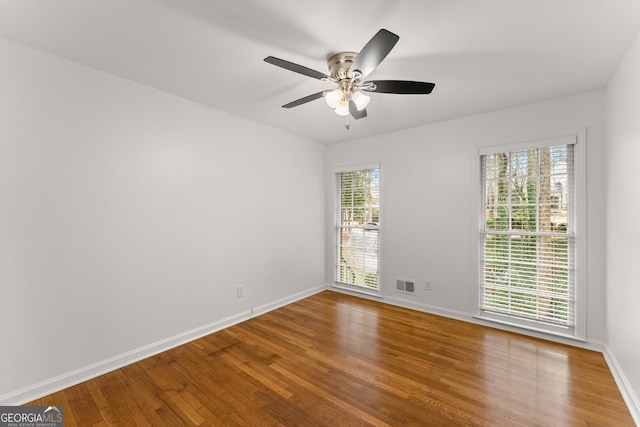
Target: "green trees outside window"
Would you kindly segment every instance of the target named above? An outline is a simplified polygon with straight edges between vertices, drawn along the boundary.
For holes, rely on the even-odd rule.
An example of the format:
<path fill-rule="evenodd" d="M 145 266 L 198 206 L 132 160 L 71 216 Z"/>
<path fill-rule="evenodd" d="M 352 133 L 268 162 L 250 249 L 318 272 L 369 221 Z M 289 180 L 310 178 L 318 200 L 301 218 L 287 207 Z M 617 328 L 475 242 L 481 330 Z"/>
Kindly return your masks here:
<path fill-rule="evenodd" d="M 554 324 L 572 326 L 574 321 L 573 304 L 574 300 L 573 273 L 573 144 L 510 152 L 503 152 L 481 156 L 483 189 L 483 228 L 481 232 L 481 300 L 480 305 L 482 310 Z"/>
<path fill-rule="evenodd" d="M 379 194 L 379 167 L 341 172 L 337 174 L 338 211 L 336 229 L 337 236 L 336 261 L 336 282 L 374 290 L 379 288 L 378 268 L 379 264 L 379 231 L 380 217 Z"/>

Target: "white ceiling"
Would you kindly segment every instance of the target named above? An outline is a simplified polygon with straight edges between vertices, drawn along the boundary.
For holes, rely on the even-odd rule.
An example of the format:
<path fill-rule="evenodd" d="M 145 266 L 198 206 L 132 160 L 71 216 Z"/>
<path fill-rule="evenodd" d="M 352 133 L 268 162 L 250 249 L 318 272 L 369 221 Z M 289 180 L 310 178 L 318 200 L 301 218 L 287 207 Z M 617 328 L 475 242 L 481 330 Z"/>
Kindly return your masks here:
<path fill-rule="evenodd" d="M 253 0 L 0 0 L 0 36 L 191 100 L 325 143 L 333 143 L 604 87 L 640 29 L 640 0 L 355 0 L 349 1 Z M 292 109 L 280 108 L 283 104 L 332 86 L 326 83 L 267 64 L 262 59 L 272 55 L 327 73 L 326 60 L 331 53 L 350 50 L 357 52 L 382 27 L 401 36 L 397 46 L 368 78 L 414 80 L 437 83 L 432 95 L 373 94 L 366 119 L 351 122 L 351 131 L 344 130 L 344 118 L 335 115 L 321 99 Z"/>

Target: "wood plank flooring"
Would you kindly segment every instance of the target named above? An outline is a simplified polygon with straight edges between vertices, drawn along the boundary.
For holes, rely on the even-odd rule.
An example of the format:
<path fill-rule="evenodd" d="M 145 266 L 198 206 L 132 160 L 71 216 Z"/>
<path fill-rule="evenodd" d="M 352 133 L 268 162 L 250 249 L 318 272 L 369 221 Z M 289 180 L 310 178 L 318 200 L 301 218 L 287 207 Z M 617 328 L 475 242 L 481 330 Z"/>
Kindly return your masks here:
<path fill-rule="evenodd" d="M 332 292 L 326 291 L 184 345 L 34 401 L 30 405 L 63 405 L 66 426 L 409 426 L 632 426 L 633 421 L 602 355 L 597 353 Z"/>

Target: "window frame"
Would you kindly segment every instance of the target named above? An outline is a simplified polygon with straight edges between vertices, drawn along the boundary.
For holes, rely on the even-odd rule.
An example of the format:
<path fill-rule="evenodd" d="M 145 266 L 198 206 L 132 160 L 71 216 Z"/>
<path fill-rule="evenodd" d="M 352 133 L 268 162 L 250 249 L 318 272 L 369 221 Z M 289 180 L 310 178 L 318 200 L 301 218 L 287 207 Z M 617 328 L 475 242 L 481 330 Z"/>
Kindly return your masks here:
<path fill-rule="evenodd" d="M 473 205 L 475 210 L 473 229 L 478 231 L 473 236 L 473 263 L 476 267 L 475 306 L 475 318 L 518 328 L 584 341 L 586 340 L 587 279 L 586 272 L 587 229 L 586 224 L 587 207 L 586 200 L 586 130 L 575 130 L 495 145 L 477 145 L 473 157 Z M 483 207 L 483 181 L 481 165 L 482 156 L 502 152 L 512 152 L 568 144 L 573 145 L 573 175 L 575 200 L 573 217 L 574 223 L 574 327 L 561 327 L 501 314 L 487 312 L 481 309 L 482 287 L 482 237 L 484 216 Z"/>
<path fill-rule="evenodd" d="M 382 279 L 382 219 L 382 167 L 379 161 L 370 162 L 336 167 L 333 174 L 334 190 L 334 216 L 333 235 L 334 239 L 333 250 L 333 287 L 340 289 L 377 297 L 382 297 L 383 280 Z M 378 231 L 377 252 L 377 288 L 372 288 L 351 284 L 339 281 L 338 273 L 339 263 L 338 259 L 340 252 L 339 244 L 340 246 L 339 232 L 343 227 L 341 223 L 341 192 L 339 186 L 339 180 L 342 173 L 356 171 L 366 170 L 370 169 L 378 169 L 378 212 L 379 219 L 377 227 L 373 227 Z M 370 227 L 356 227 L 363 230 L 372 228 Z"/>

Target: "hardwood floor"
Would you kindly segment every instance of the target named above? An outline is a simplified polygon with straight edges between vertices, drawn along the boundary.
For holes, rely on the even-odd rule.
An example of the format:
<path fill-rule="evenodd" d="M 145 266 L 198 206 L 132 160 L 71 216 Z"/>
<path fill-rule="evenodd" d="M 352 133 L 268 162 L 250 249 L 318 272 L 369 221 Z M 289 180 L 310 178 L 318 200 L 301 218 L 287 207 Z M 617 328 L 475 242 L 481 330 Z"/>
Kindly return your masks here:
<path fill-rule="evenodd" d="M 336 293 L 326 291 L 184 345 L 35 401 L 29 405 L 64 405 L 65 426 L 177 426 L 181 425 L 270 426 L 409 426 L 634 426 L 633 421 L 602 355 L 597 353 Z"/>

